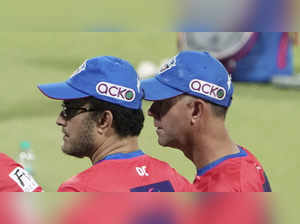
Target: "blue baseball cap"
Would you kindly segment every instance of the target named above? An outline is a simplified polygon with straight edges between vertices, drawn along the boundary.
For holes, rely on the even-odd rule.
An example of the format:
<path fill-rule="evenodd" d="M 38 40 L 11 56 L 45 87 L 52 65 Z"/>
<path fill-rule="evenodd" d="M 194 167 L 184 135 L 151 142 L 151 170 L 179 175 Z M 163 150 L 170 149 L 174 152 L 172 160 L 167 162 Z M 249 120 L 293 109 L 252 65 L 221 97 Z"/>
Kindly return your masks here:
<path fill-rule="evenodd" d="M 102 57 L 97 57 L 86 60 L 72 75 L 69 79 L 64 82 L 38 85 L 38 87 L 43 94 L 50 98 L 60 100 L 67 100 L 83 98 L 91 96 L 98 99 L 116 104 L 133 109 L 141 109 L 142 105 L 143 94 L 140 88 L 140 81 L 136 72 L 132 65 L 128 62 L 119 58 L 111 56 L 100 56 Z"/>
<path fill-rule="evenodd" d="M 144 100 L 156 101 L 171 98 L 183 94 L 188 94 L 208 101 L 224 107 L 229 107 L 231 103 L 233 91 L 233 87 L 230 75 L 222 64 L 222 63 L 213 57 L 207 52 L 183 51 L 176 56 L 172 58 L 165 64 L 161 68 L 159 73 L 153 78 L 142 80 L 141 85 L 144 92 Z"/>

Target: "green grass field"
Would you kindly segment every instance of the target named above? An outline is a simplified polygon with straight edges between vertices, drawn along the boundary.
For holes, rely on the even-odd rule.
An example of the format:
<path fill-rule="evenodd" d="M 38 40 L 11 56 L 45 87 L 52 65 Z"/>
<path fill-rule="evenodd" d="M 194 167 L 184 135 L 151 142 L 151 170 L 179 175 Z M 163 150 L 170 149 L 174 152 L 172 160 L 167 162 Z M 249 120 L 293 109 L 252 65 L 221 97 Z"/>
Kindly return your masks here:
<path fill-rule="evenodd" d="M 64 155 L 60 149 L 62 138 L 61 129 L 54 123 L 60 110 L 60 102 L 51 100 L 43 96 L 36 88 L 37 84 L 63 81 L 68 78 L 77 67 L 87 58 L 102 55 L 113 55 L 129 60 L 136 67 L 141 60 L 149 60 L 159 63 L 162 59 L 167 58 L 176 54 L 176 38 L 175 33 L 160 32 L 120 33 L 37 33 L 33 32 L 25 33 L 12 32 L 0 34 L 1 49 L 0 53 L 2 70 L 0 86 L 1 91 L 0 122 L 1 151 L 16 159 L 19 152 L 19 145 L 21 141 L 26 140 L 30 142 L 37 157 L 35 164 L 35 177 L 46 191 L 55 191 L 63 181 L 92 165 L 87 159 L 77 159 Z M 236 84 L 234 98 L 227 120 L 227 126 L 233 139 L 238 143 L 248 148 L 256 155 L 263 165 L 269 177 L 273 189 L 277 194 L 279 208 L 288 211 L 283 219 L 288 223 L 296 223 L 298 188 L 300 181 L 298 177 L 300 150 L 298 127 L 300 123 L 299 113 L 300 109 L 300 91 L 277 89 L 270 85 Z M 147 117 L 139 142 L 142 149 L 149 154 L 160 159 L 168 162 L 182 174 L 192 181 L 195 174 L 195 168 L 179 151 L 158 146 L 156 136 L 151 119 Z M 296 72 L 300 72 L 300 50 L 295 48 L 295 64 Z M 148 109 L 150 104 L 144 101 L 144 111 Z"/>
<path fill-rule="evenodd" d="M 3 0 L 1 6 L 0 11 L 1 19 L 0 21 L 1 31 L 19 31 L 26 32 L 30 31 L 51 32 L 62 32 L 99 31 L 164 31 L 174 24 L 174 18 L 178 9 L 175 6 L 174 1 L 167 0 L 163 1 L 155 0 L 150 1 L 144 0 L 121 1 L 117 2 L 109 0 L 103 0 L 99 1 L 91 0 L 86 0 L 85 2 L 68 0 L 63 1 L 55 0 L 46 2 L 42 2 L 37 0 L 29 0 L 25 2 L 19 2 L 17 3 Z"/>

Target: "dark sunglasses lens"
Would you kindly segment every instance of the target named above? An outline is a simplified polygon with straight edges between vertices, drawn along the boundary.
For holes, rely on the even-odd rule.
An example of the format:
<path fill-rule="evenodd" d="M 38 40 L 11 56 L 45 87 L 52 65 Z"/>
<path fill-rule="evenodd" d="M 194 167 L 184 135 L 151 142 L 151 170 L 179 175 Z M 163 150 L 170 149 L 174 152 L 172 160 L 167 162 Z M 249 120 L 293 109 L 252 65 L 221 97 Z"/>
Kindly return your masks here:
<path fill-rule="evenodd" d="M 74 115 L 75 117 L 75 114 L 76 110 L 74 109 L 69 108 L 65 107 L 63 107 L 63 109 L 61 113 L 62 117 L 67 120 L 71 119 Z"/>
<path fill-rule="evenodd" d="M 73 108 L 63 107 L 61 114 L 62 116 L 65 120 L 69 120 L 76 116 L 77 115 L 81 113 L 86 112 L 92 111 L 94 110 L 89 110 L 85 108 Z"/>

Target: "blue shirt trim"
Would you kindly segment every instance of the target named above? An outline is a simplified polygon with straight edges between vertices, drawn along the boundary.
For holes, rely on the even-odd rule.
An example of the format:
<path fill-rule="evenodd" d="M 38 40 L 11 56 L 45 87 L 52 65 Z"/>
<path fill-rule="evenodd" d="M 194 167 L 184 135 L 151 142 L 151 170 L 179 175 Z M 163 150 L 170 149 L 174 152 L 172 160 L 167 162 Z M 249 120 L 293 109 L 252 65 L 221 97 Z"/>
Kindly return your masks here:
<path fill-rule="evenodd" d="M 107 156 L 101 160 L 97 161 L 94 165 L 95 165 L 106 160 L 110 160 L 125 159 L 129 159 L 144 155 L 144 152 L 141 150 L 137 150 L 137 151 L 126 153 L 118 153 L 112 154 Z"/>
<path fill-rule="evenodd" d="M 238 146 L 240 150 L 240 152 L 238 153 L 225 156 L 207 165 L 200 169 L 197 169 L 197 176 L 201 176 L 209 170 L 212 169 L 221 163 L 229 159 L 240 157 L 243 157 L 248 155 L 246 151 L 245 151 L 239 146 Z"/>

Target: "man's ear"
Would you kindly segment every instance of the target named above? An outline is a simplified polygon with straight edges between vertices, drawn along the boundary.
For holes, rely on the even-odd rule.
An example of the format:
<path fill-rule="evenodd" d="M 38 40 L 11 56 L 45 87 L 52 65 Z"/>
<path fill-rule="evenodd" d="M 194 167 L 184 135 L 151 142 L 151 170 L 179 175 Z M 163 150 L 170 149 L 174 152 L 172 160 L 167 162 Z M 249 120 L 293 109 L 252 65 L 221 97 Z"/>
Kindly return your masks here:
<path fill-rule="evenodd" d="M 111 111 L 107 110 L 108 111 L 104 111 L 99 117 L 97 121 L 97 126 L 98 132 L 102 134 L 106 132 L 106 131 L 112 127 L 113 121 L 113 115 Z"/>
<path fill-rule="evenodd" d="M 204 101 L 200 99 L 192 99 L 194 100 L 190 103 L 191 111 L 191 120 L 192 124 L 196 123 L 198 121 L 202 118 L 205 108 L 205 106 L 206 106 Z"/>

